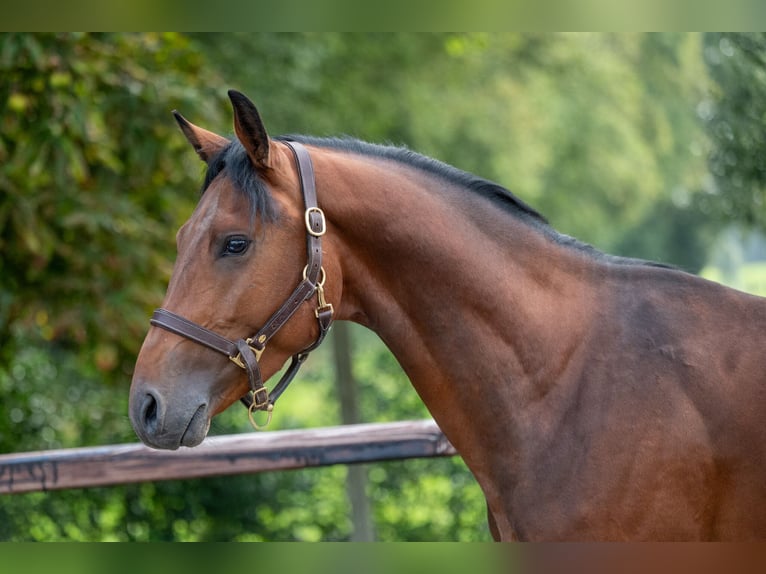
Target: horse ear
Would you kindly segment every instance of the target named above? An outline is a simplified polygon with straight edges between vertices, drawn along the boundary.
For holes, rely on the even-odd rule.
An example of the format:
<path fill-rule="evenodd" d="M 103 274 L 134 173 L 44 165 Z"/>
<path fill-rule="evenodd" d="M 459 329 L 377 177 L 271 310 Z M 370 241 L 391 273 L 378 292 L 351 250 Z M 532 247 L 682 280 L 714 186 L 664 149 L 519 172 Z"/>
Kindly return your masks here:
<path fill-rule="evenodd" d="M 234 113 L 234 126 L 237 137 L 247 152 L 249 157 L 256 168 L 264 169 L 269 167 L 269 140 L 266 130 L 255 106 L 246 96 L 235 90 L 229 90 L 228 94 L 232 104 Z"/>
<path fill-rule="evenodd" d="M 191 123 L 175 110 L 173 110 L 173 114 L 182 131 L 201 159 L 207 163 L 223 149 L 231 143 L 228 139 L 199 127 Z"/>

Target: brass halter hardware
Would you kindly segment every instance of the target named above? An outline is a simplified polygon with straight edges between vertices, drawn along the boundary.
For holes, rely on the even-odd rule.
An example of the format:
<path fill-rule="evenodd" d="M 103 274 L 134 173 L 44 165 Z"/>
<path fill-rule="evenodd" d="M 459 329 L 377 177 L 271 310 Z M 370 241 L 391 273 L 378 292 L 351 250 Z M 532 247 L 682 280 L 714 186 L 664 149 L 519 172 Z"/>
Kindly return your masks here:
<path fill-rule="evenodd" d="M 266 428 L 271 421 L 274 407 L 274 404 L 268 400 L 264 403 L 260 403 L 255 400 L 252 402 L 248 408 L 248 417 L 249 421 L 255 430 L 262 430 Z M 259 425 L 255 420 L 254 415 L 254 410 L 265 410 L 267 413 L 267 418 L 265 423 Z M 263 386 L 262 388 L 266 393 L 268 398 L 268 390 Z M 254 393 L 254 397 L 257 396 L 257 392 L 262 389 L 257 389 Z"/>
<path fill-rule="evenodd" d="M 261 356 L 265 350 L 265 345 L 259 349 L 253 346 L 253 338 L 248 338 L 244 340 L 247 344 L 247 345 L 254 355 L 255 355 L 256 361 L 260 361 Z M 232 357 L 230 355 L 229 360 L 230 360 L 239 367 L 243 369 L 246 369 L 245 363 L 243 361 L 242 354 L 238 352 L 236 356 Z"/>
<path fill-rule="evenodd" d="M 304 214 L 304 220 L 308 233 L 315 237 L 322 237 L 326 232 L 326 219 L 323 211 L 318 207 L 308 207 Z M 312 214 L 316 214 L 320 217 L 319 221 L 320 221 L 319 229 L 314 230 L 311 224 L 311 218 Z"/>
<path fill-rule="evenodd" d="M 305 205 L 304 220 L 307 232 L 307 264 L 303 271 L 303 279 L 290 296 L 257 333 L 251 337 L 232 341 L 206 328 L 165 309 L 157 309 L 150 320 L 151 324 L 187 338 L 225 355 L 235 364 L 247 372 L 250 391 L 241 400 L 248 409 L 248 417 L 254 428 L 259 430 L 268 425 L 271 420 L 274 403 L 293 379 L 311 351 L 318 347 L 324 339 L 332 322 L 334 310 L 332 305 L 326 301 L 324 291 L 326 276 L 322 263 L 321 237 L 328 231 L 325 214 L 317 205 L 314 172 L 309 153 L 300 143 L 286 140 L 282 140 L 293 153 L 299 173 L 300 185 Z M 288 368 L 270 393 L 263 383 L 259 362 L 269 340 L 315 292 L 317 296 L 317 305 L 314 311 L 319 327 L 319 334 L 313 344 L 294 355 Z M 255 410 L 267 411 L 266 424 L 258 425 L 252 417 Z"/>
<path fill-rule="evenodd" d="M 334 306 L 326 301 L 324 293 L 324 286 L 326 278 L 326 275 L 323 267 L 320 267 L 320 273 L 319 278 L 316 284 L 317 300 L 317 306 L 314 312 L 316 317 L 319 319 L 321 314 L 325 312 L 334 313 Z M 305 266 L 303 272 L 303 279 L 306 280 L 308 270 L 308 266 Z"/>

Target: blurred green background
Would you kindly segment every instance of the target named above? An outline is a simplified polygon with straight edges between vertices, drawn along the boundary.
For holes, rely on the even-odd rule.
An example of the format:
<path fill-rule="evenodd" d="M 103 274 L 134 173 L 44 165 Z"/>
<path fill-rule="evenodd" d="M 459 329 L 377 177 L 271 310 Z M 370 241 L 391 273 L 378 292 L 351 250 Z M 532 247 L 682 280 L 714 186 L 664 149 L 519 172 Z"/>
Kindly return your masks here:
<path fill-rule="evenodd" d="M 256 103 L 270 133 L 348 134 L 368 140 L 401 144 L 503 184 L 543 213 L 557 229 L 613 253 L 664 261 L 745 290 L 766 294 L 766 36 L 760 34 L 357 34 L 345 33 L 171 34 L 0 34 L 0 364 L 0 453 L 136 441 L 126 413 L 131 370 L 152 310 L 161 302 L 174 257 L 176 229 L 193 210 L 204 169 L 169 115 L 175 107 L 194 123 L 225 134 L 233 131 L 226 89 L 242 90 Z M 306 540 L 489 540 L 482 495 L 459 457 L 276 473 L 0 497 L 0 541 L 55 540 Z M 428 414 L 391 355 L 371 332 L 355 327 L 336 329 L 332 340 L 314 355 L 276 410 L 273 429 L 336 425 L 347 419 L 338 401 L 338 370 L 350 356 L 358 421 L 373 422 L 426 418 Z M 243 409 L 235 406 L 214 420 L 211 435 L 251 431 Z M 350 484 L 362 484 L 366 496 L 352 506 Z"/>

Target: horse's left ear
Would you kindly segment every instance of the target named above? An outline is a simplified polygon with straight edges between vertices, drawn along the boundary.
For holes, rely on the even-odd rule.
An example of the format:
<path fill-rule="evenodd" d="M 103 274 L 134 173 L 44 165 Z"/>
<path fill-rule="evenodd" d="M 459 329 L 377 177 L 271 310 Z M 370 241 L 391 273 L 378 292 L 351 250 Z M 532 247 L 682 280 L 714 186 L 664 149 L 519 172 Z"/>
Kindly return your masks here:
<path fill-rule="evenodd" d="M 229 90 L 228 94 L 232 104 L 234 113 L 234 126 L 237 137 L 247 152 L 256 169 L 265 169 L 269 167 L 269 140 L 266 130 L 255 106 L 246 96 L 236 90 Z"/>

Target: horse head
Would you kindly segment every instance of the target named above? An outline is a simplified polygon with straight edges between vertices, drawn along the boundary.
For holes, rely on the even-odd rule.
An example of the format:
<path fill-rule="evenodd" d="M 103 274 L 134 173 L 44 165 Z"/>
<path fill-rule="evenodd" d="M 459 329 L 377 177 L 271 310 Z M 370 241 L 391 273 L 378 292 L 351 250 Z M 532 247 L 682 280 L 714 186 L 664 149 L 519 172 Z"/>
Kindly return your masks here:
<path fill-rule="evenodd" d="M 301 352 L 313 347 L 328 329 L 332 310 L 324 295 L 325 270 L 321 260 L 322 248 L 315 246 L 307 261 L 306 244 L 307 230 L 311 249 L 328 225 L 320 208 L 306 208 L 300 162 L 291 144 L 270 139 L 254 105 L 241 93 L 230 91 L 236 137 L 231 140 L 196 126 L 174 111 L 182 132 L 208 167 L 202 195 L 194 212 L 177 233 L 177 257 L 162 308 L 158 310 L 138 356 L 130 392 L 130 419 L 141 440 L 152 447 L 172 449 L 199 444 L 207 434 L 212 417 L 252 390 L 251 408 L 270 409 L 273 403 L 262 383 L 281 369 L 289 357 L 305 359 Z"/>

